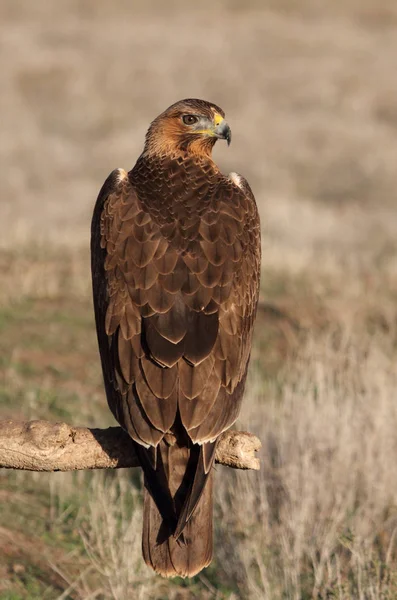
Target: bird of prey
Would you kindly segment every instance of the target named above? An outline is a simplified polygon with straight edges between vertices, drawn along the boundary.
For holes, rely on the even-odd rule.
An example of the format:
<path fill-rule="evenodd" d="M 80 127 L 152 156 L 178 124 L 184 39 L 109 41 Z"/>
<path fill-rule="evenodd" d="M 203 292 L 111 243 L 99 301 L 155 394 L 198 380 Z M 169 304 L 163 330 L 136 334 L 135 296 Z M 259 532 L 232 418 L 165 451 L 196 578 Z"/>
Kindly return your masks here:
<path fill-rule="evenodd" d="M 210 563 L 212 556 L 212 507 L 213 467 L 217 438 L 237 420 L 245 385 L 259 290 L 260 266 L 260 223 L 254 196 L 246 180 L 235 173 L 223 175 L 210 156 L 217 139 L 231 140 L 231 131 L 222 108 L 203 100 L 188 99 L 173 104 L 150 123 L 143 151 L 132 170 L 116 169 L 109 175 L 98 196 L 92 220 L 91 243 L 93 294 L 98 340 L 108 404 L 118 422 L 132 439 L 144 474 L 144 497 L 142 550 L 145 562 L 164 577 L 193 576 Z"/>

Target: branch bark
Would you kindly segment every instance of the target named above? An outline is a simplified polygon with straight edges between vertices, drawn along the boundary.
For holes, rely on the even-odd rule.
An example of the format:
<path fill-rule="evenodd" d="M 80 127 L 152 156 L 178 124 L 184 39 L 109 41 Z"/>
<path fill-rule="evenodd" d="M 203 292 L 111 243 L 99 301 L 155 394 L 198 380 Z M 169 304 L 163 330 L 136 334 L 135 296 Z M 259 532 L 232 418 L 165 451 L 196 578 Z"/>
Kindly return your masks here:
<path fill-rule="evenodd" d="M 86 469 L 139 467 L 132 440 L 119 426 L 106 429 L 92 429 L 80 427 L 72 427 L 64 423 L 52 423 L 40 420 L 25 422 L 2 420 L 0 424 L 0 467 L 5 468 L 35 471 L 66 471 Z M 221 435 L 216 452 L 216 462 L 233 468 L 259 470 L 259 459 L 255 457 L 255 453 L 261 446 L 259 439 L 249 432 L 227 431 Z"/>

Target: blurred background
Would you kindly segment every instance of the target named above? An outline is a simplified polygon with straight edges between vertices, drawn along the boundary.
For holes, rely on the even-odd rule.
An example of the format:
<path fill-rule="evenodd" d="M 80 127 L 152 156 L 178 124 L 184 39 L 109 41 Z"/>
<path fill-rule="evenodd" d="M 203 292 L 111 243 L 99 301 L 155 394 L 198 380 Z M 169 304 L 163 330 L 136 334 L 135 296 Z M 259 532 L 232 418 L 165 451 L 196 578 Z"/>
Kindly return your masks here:
<path fill-rule="evenodd" d="M 168 598 L 381 599 L 397 597 L 397 562 L 395 538 L 397 523 L 397 409 L 396 386 L 397 328 L 397 102 L 397 5 L 394 0 L 222 0 L 216 1 L 106 0 L 2 0 L 0 7 L 0 164 L 0 405 L 2 418 L 64 420 L 72 425 L 103 426 L 114 425 L 104 397 L 94 329 L 89 270 L 89 227 L 96 195 L 107 176 L 115 167 L 132 168 L 143 146 L 144 135 L 151 120 L 172 103 L 186 97 L 204 98 L 224 108 L 233 133 L 232 146 L 217 144 L 214 157 L 224 172 L 237 171 L 249 179 L 259 206 L 263 232 L 262 290 L 249 387 L 238 426 L 254 431 L 263 442 L 261 473 L 236 472 L 217 467 L 215 559 L 209 568 L 191 581 L 162 581 L 147 570 L 140 557 L 141 499 L 139 477 L 130 472 L 47 474 L 11 472 L 0 476 L 0 600 Z"/>

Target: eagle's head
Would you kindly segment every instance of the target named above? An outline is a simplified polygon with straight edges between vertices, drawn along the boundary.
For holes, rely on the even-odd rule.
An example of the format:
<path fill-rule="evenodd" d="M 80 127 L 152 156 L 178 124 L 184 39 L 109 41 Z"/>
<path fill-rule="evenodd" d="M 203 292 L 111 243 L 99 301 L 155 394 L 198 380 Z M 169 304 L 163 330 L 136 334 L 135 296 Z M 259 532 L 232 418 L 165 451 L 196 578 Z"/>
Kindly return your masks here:
<path fill-rule="evenodd" d="M 224 118 L 225 114 L 221 108 L 209 102 L 197 99 L 185 99 L 172 105 L 162 113 L 152 122 L 146 135 L 145 152 L 157 154 L 194 154 L 200 156 L 210 156 L 213 147 L 217 139 L 225 139 L 229 145 L 231 141 L 231 130 Z"/>

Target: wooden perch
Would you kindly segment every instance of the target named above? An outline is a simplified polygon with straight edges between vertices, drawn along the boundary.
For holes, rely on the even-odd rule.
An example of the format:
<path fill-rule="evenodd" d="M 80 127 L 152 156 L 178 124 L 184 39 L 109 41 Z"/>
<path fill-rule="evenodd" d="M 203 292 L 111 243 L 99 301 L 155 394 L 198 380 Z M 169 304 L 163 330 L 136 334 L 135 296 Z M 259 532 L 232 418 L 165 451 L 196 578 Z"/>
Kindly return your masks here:
<path fill-rule="evenodd" d="M 121 468 L 139 466 L 131 439 L 119 426 L 106 429 L 92 429 L 81 427 L 71 427 L 65 423 L 52 423 L 40 420 L 25 422 L 2 420 L 0 424 L 0 467 L 36 471 L 66 471 L 86 469 Z M 259 469 L 259 459 L 255 457 L 255 453 L 261 446 L 259 439 L 249 432 L 227 431 L 221 435 L 216 452 L 216 462 L 231 467 L 241 469 Z"/>

